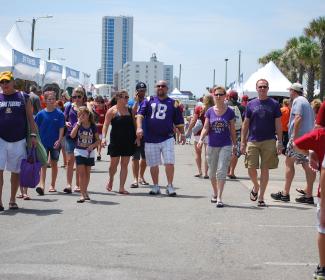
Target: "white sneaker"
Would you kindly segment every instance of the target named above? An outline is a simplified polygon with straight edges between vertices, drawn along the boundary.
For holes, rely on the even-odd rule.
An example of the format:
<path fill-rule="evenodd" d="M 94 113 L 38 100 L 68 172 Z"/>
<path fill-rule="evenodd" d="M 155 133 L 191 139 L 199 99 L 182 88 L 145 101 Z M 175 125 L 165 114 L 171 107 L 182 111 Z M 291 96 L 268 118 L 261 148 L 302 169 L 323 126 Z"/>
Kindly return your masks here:
<path fill-rule="evenodd" d="M 160 187 L 157 185 L 153 185 L 151 188 L 150 192 L 148 193 L 151 195 L 157 195 L 161 193 L 160 191 Z"/>
<path fill-rule="evenodd" d="M 166 194 L 169 196 L 176 196 L 176 194 L 175 190 L 172 185 L 168 186 L 167 185 Z"/>

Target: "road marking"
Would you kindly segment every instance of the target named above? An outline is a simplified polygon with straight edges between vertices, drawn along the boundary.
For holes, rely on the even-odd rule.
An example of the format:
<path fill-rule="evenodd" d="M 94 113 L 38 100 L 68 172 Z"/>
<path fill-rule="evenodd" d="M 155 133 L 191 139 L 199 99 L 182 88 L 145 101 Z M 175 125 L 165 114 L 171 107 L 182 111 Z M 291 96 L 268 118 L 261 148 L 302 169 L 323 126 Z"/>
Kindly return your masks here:
<path fill-rule="evenodd" d="M 265 227 L 280 228 L 316 228 L 316 226 L 312 225 L 314 226 L 306 225 L 257 225 L 260 227 Z"/>
<path fill-rule="evenodd" d="M 299 263 L 291 262 L 293 263 L 285 262 L 264 262 L 264 265 L 281 266 L 317 266 L 317 263 Z"/>

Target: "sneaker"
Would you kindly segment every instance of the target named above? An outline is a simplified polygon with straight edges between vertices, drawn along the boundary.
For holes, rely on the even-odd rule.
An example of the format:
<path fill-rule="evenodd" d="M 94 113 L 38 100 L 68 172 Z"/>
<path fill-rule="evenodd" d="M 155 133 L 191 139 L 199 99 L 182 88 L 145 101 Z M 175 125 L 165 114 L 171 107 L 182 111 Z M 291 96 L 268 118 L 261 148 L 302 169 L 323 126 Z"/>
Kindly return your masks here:
<path fill-rule="evenodd" d="M 325 280 L 325 267 L 321 267 L 318 265 L 313 275 L 314 279 L 321 280 Z"/>
<path fill-rule="evenodd" d="M 309 197 L 307 198 L 306 196 L 302 196 L 300 197 L 295 199 L 295 201 L 299 203 L 314 204 L 314 199 L 313 197 Z"/>
<path fill-rule="evenodd" d="M 211 198 L 211 203 L 217 203 L 217 196 L 212 195 Z"/>
<path fill-rule="evenodd" d="M 160 187 L 157 185 L 153 185 L 155 186 L 152 186 L 150 191 L 149 194 L 152 195 L 156 195 L 160 194 Z"/>
<path fill-rule="evenodd" d="M 101 161 L 101 156 L 99 154 L 97 157 L 97 161 Z"/>
<path fill-rule="evenodd" d="M 167 185 L 166 194 L 169 196 L 176 196 L 176 193 L 172 185 L 168 186 Z"/>
<path fill-rule="evenodd" d="M 281 191 L 280 191 L 276 193 L 271 193 L 271 197 L 275 200 L 284 201 L 284 202 L 288 202 L 290 201 L 290 197 L 289 193 L 288 195 L 283 195 Z"/>

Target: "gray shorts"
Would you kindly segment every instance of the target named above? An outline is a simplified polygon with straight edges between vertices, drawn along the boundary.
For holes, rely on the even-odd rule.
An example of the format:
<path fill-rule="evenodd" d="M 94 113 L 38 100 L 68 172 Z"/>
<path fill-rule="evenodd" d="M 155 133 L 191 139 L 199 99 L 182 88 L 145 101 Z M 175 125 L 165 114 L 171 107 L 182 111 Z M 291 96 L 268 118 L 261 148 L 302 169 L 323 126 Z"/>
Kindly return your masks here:
<path fill-rule="evenodd" d="M 301 154 L 295 151 L 293 147 L 293 138 L 290 138 L 288 142 L 285 154 L 287 156 L 295 159 L 296 164 L 299 164 L 308 163 L 309 161 L 307 156 L 303 154 Z"/>
<path fill-rule="evenodd" d="M 232 147 L 230 146 L 218 147 L 214 147 L 208 146 L 207 151 L 207 160 L 209 168 L 209 177 L 212 178 L 216 178 L 219 180 L 225 180 L 227 175 L 228 168 L 230 164 L 232 151 Z"/>

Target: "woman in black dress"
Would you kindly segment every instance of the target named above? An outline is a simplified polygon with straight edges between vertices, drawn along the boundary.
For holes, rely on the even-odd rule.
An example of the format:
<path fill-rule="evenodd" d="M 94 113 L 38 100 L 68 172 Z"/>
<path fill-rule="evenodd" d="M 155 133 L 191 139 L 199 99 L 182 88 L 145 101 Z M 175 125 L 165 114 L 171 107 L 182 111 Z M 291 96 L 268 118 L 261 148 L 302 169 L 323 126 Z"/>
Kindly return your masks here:
<path fill-rule="evenodd" d="M 103 136 L 102 142 L 102 146 L 106 146 L 106 136 L 109 125 L 111 125 L 110 142 L 108 148 L 108 153 L 111 158 L 109 170 L 109 180 L 106 187 L 107 191 L 112 191 L 114 177 L 116 173 L 119 162 L 121 167 L 120 174 L 120 179 L 119 194 L 129 194 L 124 187 L 127 176 L 130 157 L 134 154 L 136 137 L 135 130 L 134 116 L 127 106 L 129 97 L 127 91 L 123 90 L 116 93 L 116 98 L 117 104 L 111 107 L 106 114 L 102 132 Z"/>

